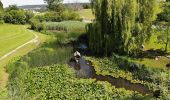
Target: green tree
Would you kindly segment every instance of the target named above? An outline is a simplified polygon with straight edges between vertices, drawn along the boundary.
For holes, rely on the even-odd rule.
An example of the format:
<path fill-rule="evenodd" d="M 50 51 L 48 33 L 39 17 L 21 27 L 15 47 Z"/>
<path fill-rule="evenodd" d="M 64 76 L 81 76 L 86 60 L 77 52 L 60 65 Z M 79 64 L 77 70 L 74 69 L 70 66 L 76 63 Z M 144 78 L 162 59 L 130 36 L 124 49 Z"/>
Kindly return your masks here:
<path fill-rule="evenodd" d="M 48 4 L 47 8 L 52 11 L 61 12 L 62 12 L 63 8 L 63 3 L 62 5 L 63 1 L 64 0 L 43 0 Z"/>
<path fill-rule="evenodd" d="M 113 52 L 123 54 L 121 53 L 133 54 L 133 55 L 138 53 L 139 49 L 143 43 L 148 41 L 150 39 L 151 35 L 151 30 L 152 22 L 156 19 L 157 5 L 157 0 L 106 0 L 91 0 L 92 4 L 93 12 L 95 16 L 95 22 L 89 25 L 88 29 L 89 37 L 89 43 L 90 49 L 94 52 L 92 53 L 109 55 Z"/>
<path fill-rule="evenodd" d="M 6 10 L 6 12 L 8 12 L 12 10 L 19 10 L 19 8 L 15 5 L 10 5 Z"/>
<path fill-rule="evenodd" d="M 158 43 L 165 44 L 165 52 L 167 52 L 168 48 L 168 47 L 170 44 L 170 32 L 169 28 L 165 28 L 167 29 L 160 32 L 162 33 L 156 38 L 158 39 Z"/>
<path fill-rule="evenodd" d="M 25 14 L 23 10 L 12 10 L 8 12 L 7 12 L 4 17 L 4 21 L 7 23 L 18 24 L 25 24 L 26 22 L 26 18 Z"/>
<path fill-rule="evenodd" d="M 0 10 L 4 9 L 3 8 L 3 4 L 0 0 Z"/>
<path fill-rule="evenodd" d="M 158 17 L 157 20 L 160 21 L 170 22 L 170 2 L 166 2 L 162 4 L 163 11 L 159 14 L 158 13 Z"/>
<path fill-rule="evenodd" d="M 26 21 L 28 23 L 30 23 L 30 19 L 34 17 L 34 13 L 31 11 L 25 11 Z"/>

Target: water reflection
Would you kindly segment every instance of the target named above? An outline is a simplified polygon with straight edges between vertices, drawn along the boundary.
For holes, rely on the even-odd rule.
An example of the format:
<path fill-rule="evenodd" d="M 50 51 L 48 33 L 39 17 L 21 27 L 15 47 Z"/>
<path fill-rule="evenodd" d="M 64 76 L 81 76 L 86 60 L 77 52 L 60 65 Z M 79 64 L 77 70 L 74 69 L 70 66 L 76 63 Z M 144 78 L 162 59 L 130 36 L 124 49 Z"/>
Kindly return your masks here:
<path fill-rule="evenodd" d="M 95 70 L 93 66 L 90 65 L 92 65 L 91 62 L 87 61 L 82 57 L 80 58 L 78 64 L 74 59 L 74 58 L 71 59 L 69 63 L 69 65 L 75 69 L 76 71 L 77 76 L 83 78 L 92 78 L 97 80 L 98 81 L 106 81 L 110 83 L 117 88 L 124 88 L 128 90 L 135 91 L 136 91 L 142 94 L 147 95 L 145 94 L 149 95 L 153 95 L 153 92 L 149 90 L 149 88 L 141 84 L 138 84 L 132 83 L 129 81 L 125 79 L 119 78 L 115 78 L 109 75 L 104 76 L 102 75 L 97 75 Z"/>

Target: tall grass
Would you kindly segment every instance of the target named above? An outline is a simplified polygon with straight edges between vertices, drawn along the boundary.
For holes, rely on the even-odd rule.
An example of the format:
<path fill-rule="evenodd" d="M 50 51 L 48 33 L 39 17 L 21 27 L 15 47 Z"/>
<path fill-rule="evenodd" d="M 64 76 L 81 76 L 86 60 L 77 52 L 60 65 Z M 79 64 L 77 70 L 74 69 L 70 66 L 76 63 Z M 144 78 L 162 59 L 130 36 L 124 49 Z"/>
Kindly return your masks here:
<path fill-rule="evenodd" d="M 60 48 L 56 49 L 50 48 L 41 48 L 39 49 L 34 51 L 30 53 L 22 59 L 23 61 L 27 62 L 30 67 L 35 67 L 46 66 L 54 64 L 66 64 L 69 60 L 71 56 L 72 52 L 72 48 Z"/>
<path fill-rule="evenodd" d="M 66 31 L 67 32 L 80 32 L 85 31 L 85 29 L 86 23 L 78 21 L 64 21 L 62 22 L 47 22 L 46 25 L 46 29 L 49 30 Z"/>

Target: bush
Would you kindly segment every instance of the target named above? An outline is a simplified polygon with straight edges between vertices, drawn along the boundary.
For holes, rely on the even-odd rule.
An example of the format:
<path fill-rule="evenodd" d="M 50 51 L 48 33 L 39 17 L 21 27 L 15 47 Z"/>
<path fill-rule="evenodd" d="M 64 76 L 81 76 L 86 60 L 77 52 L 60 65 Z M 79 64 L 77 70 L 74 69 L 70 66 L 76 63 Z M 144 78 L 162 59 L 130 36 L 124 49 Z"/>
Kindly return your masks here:
<path fill-rule="evenodd" d="M 79 14 L 75 13 L 76 12 L 69 10 L 67 10 L 63 12 L 61 16 L 62 20 L 77 20 L 78 21 L 82 19 L 80 17 Z"/>
<path fill-rule="evenodd" d="M 163 9 L 164 7 L 163 13 L 162 11 L 159 15 L 158 13 L 157 21 L 161 21 L 170 22 L 170 3 L 168 2 L 169 3 L 165 2 L 167 3 L 163 4 Z"/>
<path fill-rule="evenodd" d="M 7 23 L 18 24 L 25 24 L 26 22 L 26 18 L 25 14 L 23 10 L 12 10 L 8 12 L 7 12 L 4 17 L 4 21 Z"/>
<path fill-rule="evenodd" d="M 45 23 L 44 22 L 40 22 L 40 21 L 34 18 L 33 17 L 30 21 L 31 27 L 31 29 L 41 32 L 40 31 L 47 29 L 45 27 Z"/>
<path fill-rule="evenodd" d="M 4 12 L 2 11 L 0 11 L 0 24 L 3 24 L 4 22 L 3 17 L 4 19 Z"/>
<path fill-rule="evenodd" d="M 34 13 L 31 11 L 25 11 L 26 21 L 26 23 L 30 23 L 30 19 L 34 17 Z"/>
<path fill-rule="evenodd" d="M 52 11 L 48 12 L 47 12 L 43 15 L 36 16 L 36 20 L 37 19 L 40 21 L 54 22 L 58 22 L 66 20 L 80 20 L 80 16 L 76 13 L 73 11 L 66 11 L 68 10 L 64 11 L 61 13 Z"/>
<path fill-rule="evenodd" d="M 45 13 L 44 17 L 45 21 L 49 21 L 56 22 L 62 21 L 62 19 L 59 13 L 57 12 L 51 12 L 53 11 Z"/>

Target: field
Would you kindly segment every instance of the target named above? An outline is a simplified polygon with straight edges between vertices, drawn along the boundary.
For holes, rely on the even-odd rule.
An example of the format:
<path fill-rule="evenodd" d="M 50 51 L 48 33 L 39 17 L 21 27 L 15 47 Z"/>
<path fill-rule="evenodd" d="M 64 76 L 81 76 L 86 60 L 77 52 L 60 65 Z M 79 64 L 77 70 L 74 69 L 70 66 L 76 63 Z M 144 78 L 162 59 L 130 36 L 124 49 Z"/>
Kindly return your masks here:
<path fill-rule="evenodd" d="M 10 25 L 6 24 L 4 25 L 0 25 L 0 57 L 1 57 L 5 54 L 9 52 L 19 46 L 34 38 L 34 35 L 30 32 L 23 26 L 19 25 Z"/>
<path fill-rule="evenodd" d="M 83 9 L 76 12 L 80 15 L 81 18 L 88 20 L 93 20 L 94 18 L 94 16 L 91 9 Z"/>

